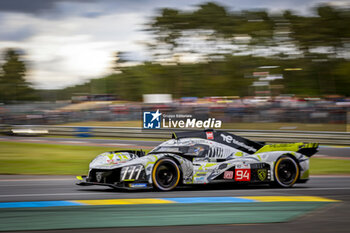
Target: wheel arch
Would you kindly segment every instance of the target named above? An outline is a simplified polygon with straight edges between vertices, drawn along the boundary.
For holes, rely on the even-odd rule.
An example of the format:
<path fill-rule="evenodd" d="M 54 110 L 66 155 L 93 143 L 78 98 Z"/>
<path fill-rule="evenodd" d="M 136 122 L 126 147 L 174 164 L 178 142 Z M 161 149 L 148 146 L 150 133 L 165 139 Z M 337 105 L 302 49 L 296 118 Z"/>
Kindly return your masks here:
<path fill-rule="evenodd" d="M 166 159 L 170 159 L 172 160 L 177 164 L 180 171 L 180 182 L 183 177 L 183 170 L 181 162 L 177 157 L 169 155 L 167 155 L 159 159 L 154 163 L 156 164 L 159 160 Z M 154 168 L 154 167 L 153 165 L 152 172 Z"/>
<path fill-rule="evenodd" d="M 297 181 L 298 180 L 300 179 L 301 171 L 300 163 L 298 159 L 297 160 L 296 156 L 291 153 L 285 153 L 281 155 L 280 155 L 276 161 L 283 156 L 287 156 L 293 159 L 296 163 L 298 167 L 299 172 L 298 177 Z"/>

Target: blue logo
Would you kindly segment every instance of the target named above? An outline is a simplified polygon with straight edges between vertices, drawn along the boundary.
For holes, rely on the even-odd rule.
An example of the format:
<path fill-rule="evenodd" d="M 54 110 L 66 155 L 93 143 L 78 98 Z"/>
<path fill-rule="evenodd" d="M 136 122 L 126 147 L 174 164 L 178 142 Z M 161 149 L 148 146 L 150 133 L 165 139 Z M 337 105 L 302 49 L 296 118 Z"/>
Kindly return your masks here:
<path fill-rule="evenodd" d="M 129 187 L 139 188 L 143 188 L 147 187 L 147 183 L 132 183 L 128 185 L 130 186 Z"/>
<path fill-rule="evenodd" d="M 156 112 L 143 112 L 143 128 L 146 129 L 160 129 L 161 127 L 161 112 L 160 114 L 158 109 Z"/>

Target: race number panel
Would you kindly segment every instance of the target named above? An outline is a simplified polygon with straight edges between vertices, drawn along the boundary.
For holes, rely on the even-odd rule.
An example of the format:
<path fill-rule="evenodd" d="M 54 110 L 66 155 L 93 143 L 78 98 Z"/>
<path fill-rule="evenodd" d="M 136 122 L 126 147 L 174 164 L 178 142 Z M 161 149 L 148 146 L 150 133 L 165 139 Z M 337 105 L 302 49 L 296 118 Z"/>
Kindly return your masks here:
<path fill-rule="evenodd" d="M 236 169 L 235 172 L 235 181 L 250 181 L 251 179 L 251 169 Z"/>

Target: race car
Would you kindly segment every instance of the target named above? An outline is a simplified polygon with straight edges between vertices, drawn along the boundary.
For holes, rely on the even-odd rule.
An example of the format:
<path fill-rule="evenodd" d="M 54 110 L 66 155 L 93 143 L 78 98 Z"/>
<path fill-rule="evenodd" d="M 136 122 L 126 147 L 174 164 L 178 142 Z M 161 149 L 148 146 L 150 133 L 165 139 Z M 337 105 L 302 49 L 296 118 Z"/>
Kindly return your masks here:
<path fill-rule="evenodd" d="M 309 158 L 317 152 L 318 143 L 301 143 L 267 144 L 250 140 L 224 131 L 205 130 L 203 131 L 191 131 L 174 133 L 171 140 L 165 141 L 156 147 L 147 154 L 141 150 L 112 151 L 100 154 L 90 163 L 88 176 L 78 176 L 78 185 L 103 185 L 115 188 L 138 189 L 153 188 L 163 191 L 169 191 L 181 185 L 207 184 L 225 182 L 234 184 L 259 183 L 267 183 L 272 185 L 286 188 L 291 187 L 297 182 L 304 183 L 309 179 Z"/>

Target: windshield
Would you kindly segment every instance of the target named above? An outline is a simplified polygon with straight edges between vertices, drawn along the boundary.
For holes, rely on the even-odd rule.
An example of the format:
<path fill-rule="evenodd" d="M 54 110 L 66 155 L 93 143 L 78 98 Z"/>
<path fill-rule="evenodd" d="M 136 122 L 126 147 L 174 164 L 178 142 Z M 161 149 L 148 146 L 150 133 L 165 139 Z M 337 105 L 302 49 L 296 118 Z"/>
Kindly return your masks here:
<path fill-rule="evenodd" d="M 166 145 L 168 146 L 159 146 L 157 147 L 149 153 L 159 153 L 164 152 L 181 154 L 185 155 L 196 156 L 204 156 L 206 151 L 207 151 L 206 147 L 208 147 L 206 145 L 202 145 L 186 146 L 172 146 Z"/>

